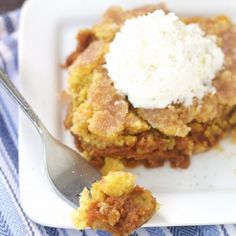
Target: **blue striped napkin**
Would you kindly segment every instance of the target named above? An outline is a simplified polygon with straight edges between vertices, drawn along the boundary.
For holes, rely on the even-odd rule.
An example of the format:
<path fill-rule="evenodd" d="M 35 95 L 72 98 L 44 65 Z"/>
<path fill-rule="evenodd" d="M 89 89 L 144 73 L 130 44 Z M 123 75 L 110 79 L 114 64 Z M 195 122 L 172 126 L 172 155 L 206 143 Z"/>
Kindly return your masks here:
<path fill-rule="evenodd" d="M 18 122 L 18 110 L 16 106 L 0 88 L 0 236 L 6 235 L 9 236 L 39 236 L 43 235 L 54 236 L 70 236 L 77 235 L 87 236 L 94 235 L 107 236 L 107 233 L 100 231 L 95 232 L 91 230 L 82 231 L 59 229 L 39 225 L 31 221 L 25 214 L 21 206 L 19 197 L 18 170 Z M 13 81 L 14 83 L 18 83 L 17 43 L 17 31 L 20 11 L 18 10 L 14 12 L 0 16 L 0 65 L 7 73 Z M 134 236 L 140 235 L 167 236 L 177 235 L 186 236 L 196 235 L 203 236 L 236 236 L 236 225 L 213 225 L 211 226 L 199 226 L 177 227 L 141 228 L 132 234 Z"/>

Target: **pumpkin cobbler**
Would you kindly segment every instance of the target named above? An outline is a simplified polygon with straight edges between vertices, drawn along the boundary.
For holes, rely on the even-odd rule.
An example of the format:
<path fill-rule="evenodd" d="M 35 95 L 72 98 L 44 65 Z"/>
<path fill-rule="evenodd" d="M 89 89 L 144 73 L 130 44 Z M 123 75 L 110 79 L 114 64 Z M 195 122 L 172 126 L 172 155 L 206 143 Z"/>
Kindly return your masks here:
<path fill-rule="evenodd" d="M 118 172 L 111 172 L 101 180 L 94 183 L 89 191 L 86 187 L 81 194 L 80 201 L 80 208 L 74 211 L 72 217 L 75 228 L 82 229 L 89 227 L 95 229 L 103 229 L 113 234 L 111 235 L 122 236 L 128 235 L 133 231 L 148 221 L 159 207 L 159 205 L 156 200 L 152 195 L 151 192 L 135 184 L 135 176 L 130 173 L 120 171 Z"/>
<path fill-rule="evenodd" d="M 156 4 L 129 10 L 124 10 L 119 7 L 113 7 L 107 10 L 98 23 L 87 29 L 80 30 L 77 36 L 78 43 L 74 52 L 67 58 L 66 65 L 69 73 L 68 84 L 68 93 L 70 97 L 70 101 L 65 122 L 65 126 L 73 135 L 78 148 L 90 162 L 98 168 L 103 166 L 106 158 L 112 158 L 120 161 L 127 166 L 134 166 L 138 164 L 142 164 L 148 167 L 155 167 L 162 166 L 167 160 L 173 168 L 187 168 L 190 163 L 190 157 L 195 153 L 203 152 L 216 145 L 236 123 L 236 27 L 227 16 L 217 16 L 212 18 L 194 17 L 187 18 L 179 17 L 184 26 L 198 25 L 197 33 L 204 32 L 204 37 L 208 36 L 206 45 L 212 44 L 211 37 L 215 38 L 215 49 L 222 52 L 223 66 L 214 71 L 210 82 L 203 83 L 204 86 L 211 86 L 213 90 L 208 90 L 200 96 L 194 96 L 188 104 L 181 96 L 164 106 L 146 106 L 142 104 L 149 92 L 141 89 L 132 97 L 127 93 L 122 93 L 115 85 L 119 86 L 109 72 L 109 53 L 112 54 L 112 44 L 116 39 L 121 41 L 122 27 L 135 19 L 142 21 L 144 18 L 161 11 L 157 17 L 166 17 L 169 11 L 164 4 Z M 128 60 L 124 52 L 121 56 L 129 69 L 133 60 Z M 186 82 L 195 80 L 196 74 L 194 71 Z M 176 92 L 184 88 L 185 82 L 177 85 Z M 140 106 L 134 103 L 135 96 L 140 96 Z M 171 79 L 175 81 L 179 76 L 177 72 Z M 123 67 L 117 67 L 117 73 L 121 73 Z M 208 57 L 204 57 L 200 63 L 204 64 Z M 160 64 L 165 61 L 165 54 L 159 62 Z M 143 60 L 141 64 L 145 66 L 148 60 Z M 162 101 L 158 96 L 157 105 Z M 158 68 L 153 64 L 153 72 Z M 159 37 L 167 37 L 168 33 L 164 34 Z M 138 188 L 132 191 L 143 191 Z M 166 88 L 173 87 L 170 83 Z M 149 47 L 144 43 L 143 47 Z M 136 54 L 135 50 L 131 52 Z M 127 87 L 129 83 L 127 78 Z M 132 85 L 130 89 L 132 93 Z"/>

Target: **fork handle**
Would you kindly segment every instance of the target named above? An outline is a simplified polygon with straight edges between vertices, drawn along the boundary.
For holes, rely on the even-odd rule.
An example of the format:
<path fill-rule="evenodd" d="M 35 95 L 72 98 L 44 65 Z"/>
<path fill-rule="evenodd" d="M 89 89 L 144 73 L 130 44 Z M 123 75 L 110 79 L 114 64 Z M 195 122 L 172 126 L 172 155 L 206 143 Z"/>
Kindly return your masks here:
<path fill-rule="evenodd" d="M 12 82 L 3 70 L 0 67 L 0 83 L 3 87 L 13 99 L 20 107 L 22 110 L 29 118 L 37 129 L 41 136 L 42 136 L 48 132 L 45 126 L 39 118 L 32 108 Z"/>

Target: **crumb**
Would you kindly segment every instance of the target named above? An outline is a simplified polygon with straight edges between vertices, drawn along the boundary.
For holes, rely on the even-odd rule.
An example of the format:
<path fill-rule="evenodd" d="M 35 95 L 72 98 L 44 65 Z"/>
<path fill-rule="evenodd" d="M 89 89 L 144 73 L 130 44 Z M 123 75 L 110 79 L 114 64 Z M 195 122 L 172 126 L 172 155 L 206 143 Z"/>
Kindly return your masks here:
<path fill-rule="evenodd" d="M 101 171 L 102 175 L 106 175 L 110 172 L 115 171 L 123 171 L 124 169 L 124 165 L 121 160 L 117 159 L 119 158 L 106 157 L 105 159 L 105 163 L 104 164 L 100 170 L 100 173 Z"/>
<path fill-rule="evenodd" d="M 69 104 L 71 102 L 71 98 L 67 91 L 61 91 L 59 94 L 59 100 L 61 104 Z"/>
<path fill-rule="evenodd" d="M 232 143 L 235 144 L 236 144 L 236 128 L 233 128 L 231 132 L 232 136 Z"/>
<path fill-rule="evenodd" d="M 217 144 L 214 148 L 215 150 L 219 152 L 223 152 L 224 151 L 223 147 L 219 144 Z"/>

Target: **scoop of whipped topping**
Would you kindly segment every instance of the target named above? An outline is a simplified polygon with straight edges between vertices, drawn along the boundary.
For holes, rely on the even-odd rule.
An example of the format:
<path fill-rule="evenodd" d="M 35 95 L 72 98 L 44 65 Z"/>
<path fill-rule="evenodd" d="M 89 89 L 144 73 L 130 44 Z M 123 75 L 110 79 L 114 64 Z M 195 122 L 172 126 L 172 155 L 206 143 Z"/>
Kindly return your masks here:
<path fill-rule="evenodd" d="M 187 106 L 191 105 L 194 97 L 200 99 L 206 94 L 215 92 L 212 82 L 217 72 L 222 69 L 224 61 L 224 55 L 221 49 L 216 45 L 216 36 L 206 36 L 197 24 L 185 24 L 173 13 L 165 14 L 161 9 L 147 15 L 128 20 L 124 24 L 120 32 L 116 34 L 115 39 L 111 42 L 109 51 L 105 57 L 106 62 L 105 67 L 116 88 L 120 94 L 127 95 L 129 100 L 134 107 L 145 108 L 162 108 L 166 107 L 172 103 L 182 103 Z"/>

